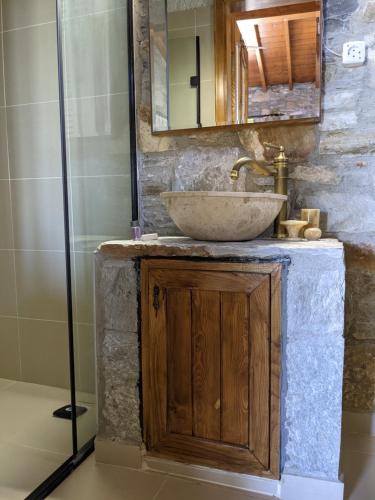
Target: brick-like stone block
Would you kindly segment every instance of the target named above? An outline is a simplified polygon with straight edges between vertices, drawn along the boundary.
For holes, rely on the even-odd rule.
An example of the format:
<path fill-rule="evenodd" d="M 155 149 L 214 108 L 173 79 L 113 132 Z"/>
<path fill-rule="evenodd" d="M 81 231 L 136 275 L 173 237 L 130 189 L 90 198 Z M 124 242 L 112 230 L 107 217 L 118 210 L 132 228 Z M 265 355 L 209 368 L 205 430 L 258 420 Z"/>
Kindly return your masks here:
<path fill-rule="evenodd" d="M 282 447 L 284 455 L 284 473 L 316 477 L 322 477 L 333 480 L 338 480 L 341 434 L 342 381 L 344 340 L 339 336 L 335 337 L 327 336 L 323 330 L 319 336 L 313 335 L 309 338 L 288 341 L 285 350 L 285 364 L 284 381 L 285 399 L 283 405 Z"/>
<path fill-rule="evenodd" d="M 99 287 L 100 296 L 103 302 L 103 328 L 123 332 L 136 332 L 138 327 L 137 304 L 137 285 L 138 277 L 134 262 L 130 260 L 124 261 L 109 260 L 104 262 L 101 271 Z"/>
<path fill-rule="evenodd" d="M 128 333 L 105 330 L 102 334 L 102 344 L 98 344 L 98 393 L 99 437 L 121 441 L 127 444 L 139 444 L 141 440 L 140 416 L 139 381 L 139 356 L 138 335 L 134 333 Z"/>
<path fill-rule="evenodd" d="M 288 278 L 287 320 L 289 325 L 288 332 L 288 337 L 309 337 L 321 334 L 322 331 L 327 335 L 342 336 L 344 324 L 344 312 L 345 278 L 343 270 L 338 268 L 321 272 L 318 265 L 315 270 L 309 270 L 289 273 Z"/>

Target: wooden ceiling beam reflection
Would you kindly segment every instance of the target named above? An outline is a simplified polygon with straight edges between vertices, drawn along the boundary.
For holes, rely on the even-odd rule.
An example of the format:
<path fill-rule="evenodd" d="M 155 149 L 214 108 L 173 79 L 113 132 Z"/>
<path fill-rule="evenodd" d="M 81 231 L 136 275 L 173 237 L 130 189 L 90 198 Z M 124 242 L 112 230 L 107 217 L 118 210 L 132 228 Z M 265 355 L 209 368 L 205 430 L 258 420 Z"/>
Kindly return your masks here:
<path fill-rule="evenodd" d="M 264 63 L 263 55 L 261 47 L 262 47 L 261 43 L 261 39 L 259 30 L 259 26 L 256 24 L 254 24 L 254 30 L 256 39 L 256 43 L 257 47 L 255 50 L 255 53 L 259 70 L 262 87 L 265 92 L 267 89 L 267 83 L 265 74 Z"/>
<path fill-rule="evenodd" d="M 292 63 L 291 44 L 290 37 L 289 20 L 285 19 L 284 22 L 284 32 L 285 40 L 286 54 L 288 71 L 289 85 L 289 89 L 292 90 L 293 88 L 293 74 Z"/>
<path fill-rule="evenodd" d="M 268 87 L 274 85 L 288 85 L 291 90 L 298 83 L 312 83 L 319 87 L 321 79 L 320 50 L 321 39 L 320 32 L 321 14 L 319 2 L 307 2 L 300 4 L 269 8 L 252 11 L 232 12 L 232 23 L 240 25 L 245 35 L 249 34 L 247 41 L 248 45 L 255 47 L 255 50 L 249 50 L 249 87 L 260 87 L 264 90 Z"/>
<path fill-rule="evenodd" d="M 275 23 L 280 22 L 281 19 L 285 19 L 291 21 L 319 18 L 320 16 L 320 11 L 314 11 L 312 12 L 299 13 L 291 14 L 287 14 L 280 16 L 269 15 L 268 17 L 263 17 L 253 18 L 251 12 L 246 12 L 236 13 L 235 16 L 236 20 L 247 20 L 249 24 L 259 24 L 257 25 L 264 24 Z"/>

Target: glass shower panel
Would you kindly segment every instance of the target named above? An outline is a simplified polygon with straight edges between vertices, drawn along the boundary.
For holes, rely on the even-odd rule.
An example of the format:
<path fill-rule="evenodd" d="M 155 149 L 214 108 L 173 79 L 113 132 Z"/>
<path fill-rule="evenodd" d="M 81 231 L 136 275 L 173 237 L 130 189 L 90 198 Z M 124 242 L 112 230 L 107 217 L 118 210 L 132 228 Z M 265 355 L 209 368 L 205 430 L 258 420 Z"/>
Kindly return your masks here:
<path fill-rule="evenodd" d="M 73 454 L 71 421 L 53 417 L 53 411 L 70 403 L 69 353 L 64 239 L 64 220 L 62 190 L 55 0 L 0 0 L 0 295 L 0 498 L 12 498 L 12 488 L 23 498 L 33 490 Z"/>
<path fill-rule="evenodd" d="M 81 447 L 95 432 L 95 413 L 93 409 L 95 402 L 95 351 L 93 289 L 93 272 L 94 252 L 101 242 L 113 239 L 126 239 L 130 237 L 131 197 L 129 126 L 128 64 L 127 29 L 127 0 L 98 0 L 94 1 L 61 0 L 63 15 L 63 44 L 67 156 L 70 196 L 71 250 L 73 269 L 74 326 L 76 351 L 75 360 L 77 395 L 77 403 L 90 410 L 78 418 L 78 443 Z"/>

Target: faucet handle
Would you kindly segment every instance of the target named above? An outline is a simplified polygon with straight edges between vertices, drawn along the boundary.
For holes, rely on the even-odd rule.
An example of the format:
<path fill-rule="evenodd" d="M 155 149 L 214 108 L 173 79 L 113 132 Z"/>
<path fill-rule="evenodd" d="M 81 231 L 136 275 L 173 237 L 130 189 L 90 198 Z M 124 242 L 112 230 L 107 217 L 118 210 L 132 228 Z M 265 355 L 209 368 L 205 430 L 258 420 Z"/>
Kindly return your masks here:
<path fill-rule="evenodd" d="M 281 145 L 279 146 L 273 144 L 271 143 L 265 142 L 262 144 L 266 147 L 279 150 L 279 152 L 285 152 L 285 147 Z"/>

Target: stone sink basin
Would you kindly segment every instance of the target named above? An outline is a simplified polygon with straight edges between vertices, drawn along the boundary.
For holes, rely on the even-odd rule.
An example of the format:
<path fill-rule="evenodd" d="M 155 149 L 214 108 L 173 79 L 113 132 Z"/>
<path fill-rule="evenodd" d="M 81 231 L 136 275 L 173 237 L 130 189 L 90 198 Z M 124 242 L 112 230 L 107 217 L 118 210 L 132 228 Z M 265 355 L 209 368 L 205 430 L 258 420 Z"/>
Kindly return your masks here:
<path fill-rule="evenodd" d="M 272 223 L 281 211 L 283 202 L 287 200 L 287 196 L 270 193 L 226 192 L 218 192 L 193 191 L 189 192 L 166 192 L 161 194 L 161 198 L 172 219 L 177 226 L 185 235 L 197 240 L 220 241 L 244 241 L 253 240 L 264 232 Z"/>

